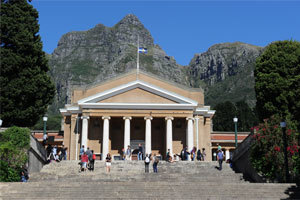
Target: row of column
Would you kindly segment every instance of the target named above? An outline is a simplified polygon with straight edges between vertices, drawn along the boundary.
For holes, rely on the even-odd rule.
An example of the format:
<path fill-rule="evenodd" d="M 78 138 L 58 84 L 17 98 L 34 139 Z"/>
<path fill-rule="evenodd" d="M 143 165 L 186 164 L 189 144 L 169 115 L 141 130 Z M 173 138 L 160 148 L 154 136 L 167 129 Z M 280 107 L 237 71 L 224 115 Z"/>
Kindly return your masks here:
<path fill-rule="evenodd" d="M 105 160 L 106 155 L 109 153 L 109 123 L 110 117 L 108 116 L 104 116 L 102 117 L 103 121 L 103 132 L 102 155 L 102 160 Z M 150 116 L 146 117 L 144 117 L 145 123 L 145 152 L 146 154 L 150 154 L 152 150 L 151 149 L 151 120 L 154 119 Z M 165 118 L 166 122 L 166 153 L 170 148 L 170 154 L 173 155 L 173 150 L 172 137 L 173 139 L 172 123 L 173 117 L 167 117 Z M 195 120 L 191 117 L 189 117 L 185 119 L 188 121 L 187 126 L 187 131 L 186 138 L 188 151 L 191 151 L 193 147 L 194 140 L 193 135 L 193 120 Z M 130 119 L 131 121 L 132 117 L 125 116 L 127 117 L 123 117 L 124 123 L 124 149 L 126 150 L 128 146 L 129 144 L 130 146 Z M 81 141 L 85 148 L 87 148 L 88 125 L 88 121 L 89 117 L 88 116 L 84 116 L 80 119 L 82 119 L 82 130 Z"/>

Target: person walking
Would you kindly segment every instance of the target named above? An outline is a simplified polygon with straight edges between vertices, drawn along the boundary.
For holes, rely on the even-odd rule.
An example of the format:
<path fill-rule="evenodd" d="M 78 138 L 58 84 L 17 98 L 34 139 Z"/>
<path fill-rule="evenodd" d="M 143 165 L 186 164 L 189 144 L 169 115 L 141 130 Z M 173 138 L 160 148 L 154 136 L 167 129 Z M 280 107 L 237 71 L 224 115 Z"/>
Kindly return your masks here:
<path fill-rule="evenodd" d="M 220 144 L 218 142 L 217 146 L 218 144 L 218 150 L 221 150 L 222 148 Z"/>
<path fill-rule="evenodd" d="M 126 160 L 131 160 L 131 148 L 129 144 L 128 147 L 126 151 Z"/>
<path fill-rule="evenodd" d="M 96 158 L 96 154 L 95 156 L 93 149 L 91 152 L 90 168 L 91 169 L 89 170 L 94 171 L 94 165 Z"/>
<path fill-rule="evenodd" d="M 67 160 L 67 152 L 68 148 L 66 146 L 64 149 L 65 154 L 64 152 L 63 159 L 66 160 Z"/>
<path fill-rule="evenodd" d="M 154 173 L 157 173 L 158 172 L 157 168 L 159 161 L 158 156 L 157 158 L 156 154 L 154 154 L 153 161 L 153 169 Z"/>
<path fill-rule="evenodd" d="M 180 156 L 182 161 L 184 160 L 185 153 L 184 148 L 181 150 Z"/>
<path fill-rule="evenodd" d="M 121 160 L 125 160 L 126 158 L 126 153 L 124 148 L 122 148 L 120 156 L 121 158 Z"/>
<path fill-rule="evenodd" d="M 52 153 L 55 158 L 57 154 L 57 146 L 55 145 L 52 150 Z"/>
<path fill-rule="evenodd" d="M 202 148 L 202 156 L 204 162 L 205 160 L 206 154 L 205 149 L 206 148 Z"/>
<path fill-rule="evenodd" d="M 201 151 L 202 150 L 198 149 L 197 154 L 197 160 L 200 161 L 201 161 L 202 153 L 201 155 Z"/>
<path fill-rule="evenodd" d="M 219 169 L 221 172 L 222 168 L 222 164 L 224 155 L 222 151 L 223 150 L 218 150 L 217 159 L 219 163 Z"/>
<path fill-rule="evenodd" d="M 86 171 L 87 167 L 88 160 L 88 156 L 85 151 L 81 157 L 81 171 Z"/>
<path fill-rule="evenodd" d="M 45 148 L 47 141 L 47 134 L 44 134 L 43 137 L 43 145 Z"/>
<path fill-rule="evenodd" d="M 168 149 L 166 156 L 166 161 L 169 162 L 170 162 L 170 157 L 171 157 L 170 153 L 170 149 Z"/>
<path fill-rule="evenodd" d="M 80 147 L 79 159 L 81 159 L 82 154 L 83 156 L 84 150 L 84 145 L 82 145 L 81 149 Z"/>
<path fill-rule="evenodd" d="M 194 146 L 191 152 L 191 156 L 190 154 L 191 158 L 191 160 L 194 161 L 195 160 L 195 156 L 197 148 L 195 147 Z"/>
<path fill-rule="evenodd" d="M 86 153 L 88 157 L 88 168 L 91 172 L 92 159 L 94 158 L 92 158 L 93 154 L 91 150 L 90 150 L 88 146 Z"/>
<path fill-rule="evenodd" d="M 65 150 L 64 145 L 63 145 L 60 152 L 61 152 L 60 155 L 60 160 L 64 160 L 65 154 Z"/>
<path fill-rule="evenodd" d="M 106 157 L 106 172 L 109 173 L 110 173 L 111 165 L 111 159 L 112 161 L 111 156 L 109 152 Z"/>
<path fill-rule="evenodd" d="M 149 173 L 149 167 L 150 159 L 147 153 L 144 161 L 145 165 L 145 173 Z"/>
<path fill-rule="evenodd" d="M 189 153 L 186 146 L 184 149 L 184 160 L 188 160 Z"/>
<path fill-rule="evenodd" d="M 141 144 L 139 144 L 138 153 L 138 160 L 143 160 L 143 148 Z"/>

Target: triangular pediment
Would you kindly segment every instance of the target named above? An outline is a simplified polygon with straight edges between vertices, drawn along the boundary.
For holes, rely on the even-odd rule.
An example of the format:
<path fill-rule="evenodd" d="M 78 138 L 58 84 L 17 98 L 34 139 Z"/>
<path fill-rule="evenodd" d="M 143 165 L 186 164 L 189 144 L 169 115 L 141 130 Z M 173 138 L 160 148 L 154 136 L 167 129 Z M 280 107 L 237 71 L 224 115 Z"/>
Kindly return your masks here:
<path fill-rule="evenodd" d="M 136 80 L 126 84 L 121 85 L 117 87 L 101 92 L 78 101 L 79 105 L 114 105 L 112 104 L 121 105 L 119 104 L 126 105 L 140 105 L 174 105 L 178 104 L 182 105 L 197 106 L 197 102 L 191 99 L 182 96 L 150 84 L 140 80 Z"/>
<path fill-rule="evenodd" d="M 160 96 L 154 93 L 144 90 L 140 88 L 134 88 L 134 89 L 127 91 L 97 102 L 98 103 L 147 103 L 151 104 L 155 103 L 168 104 L 174 104 L 178 103 L 174 101 L 165 97 Z"/>

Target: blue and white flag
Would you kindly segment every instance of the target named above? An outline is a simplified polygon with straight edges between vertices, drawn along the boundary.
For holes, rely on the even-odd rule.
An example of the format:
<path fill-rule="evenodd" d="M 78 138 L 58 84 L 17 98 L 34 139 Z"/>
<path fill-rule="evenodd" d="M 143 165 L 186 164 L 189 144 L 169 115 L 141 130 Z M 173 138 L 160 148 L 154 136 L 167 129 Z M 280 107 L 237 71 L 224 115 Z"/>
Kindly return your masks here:
<path fill-rule="evenodd" d="M 138 50 L 139 53 L 147 53 L 147 48 L 140 47 Z"/>

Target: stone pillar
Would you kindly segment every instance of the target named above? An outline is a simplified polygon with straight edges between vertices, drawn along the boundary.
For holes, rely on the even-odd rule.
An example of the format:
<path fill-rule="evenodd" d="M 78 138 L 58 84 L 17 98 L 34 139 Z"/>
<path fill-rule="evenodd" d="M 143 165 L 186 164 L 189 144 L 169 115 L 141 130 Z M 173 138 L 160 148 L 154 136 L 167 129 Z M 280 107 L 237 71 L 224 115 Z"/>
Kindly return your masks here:
<path fill-rule="evenodd" d="M 102 143 L 103 141 L 102 148 L 102 160 L 105 160 L 106 157 L 109 152 L 109 123 L 110 117 L 108 116 L 103 116 L 102 119 L 104 120 L 103 123 L 103 138 Z"/>
<path fill-rule="evenodd" d="M 196 136 L 196 147 L 198 151 L 199 148 L 199 118 L 197 115 L 195 118 L 195 122 Z"/>
<path fill-rule="evenodd" d="M 150 116 L 146 117 L 144 117 L 144 120 L 146 120 L 145 131 L 145 154 L 149 154 L 148 155 L 150 154 L 152 150 L 151 149 L 151 120 L 154 119 Z"/>
<path fill-rule="evenodd" d="M 187 122 L 188 120 L 187 129 L 187 133 L 186 137 L 187 136 L 186 140 L 187 146 L 187 150 L 190 152 L 192 150 L 194 142 L 193 141 L 193 120 L 195 120 L 191 117 L 186 118 Z M 190 161 L 190 157 L 189 155 L 189 159 Z"/>
<path fill-rule="evenodd" d="M 170 155 L 173 156 L 173 148 L 172 137 L 173 139 L 172 132 L 172 120 L 175 118 L 171 117 L 167 117 L 165 118 L 166 122 L 166 151 L 167 153 L 169 148 L 170 150 Z"/>
<path fill-rule="evenodd" d="M 123 117 L 124 121 L 125 119 L 124 124 L 125 122 L 124 127 L 124 149 L 126 152 L 128 145 L 130 145 L 130 120 L 133 118 L 129 117 Z"/>
<path fill-rule="evenodd" d="M 85 152 L 87 149 L 87 144 L 88 128 L 88 122 L 89 116 L 83 116 L 81 117 L 82 121 L 82 130 L 81 141 L 81 145 L 84 145 Z"/>
<path fill-rule="evenodd" d="M 230 159 L 230 153 L 229 149 L 226 149 L 225 158 L 226 160 L 225 161 L 228 159 Z"/>

